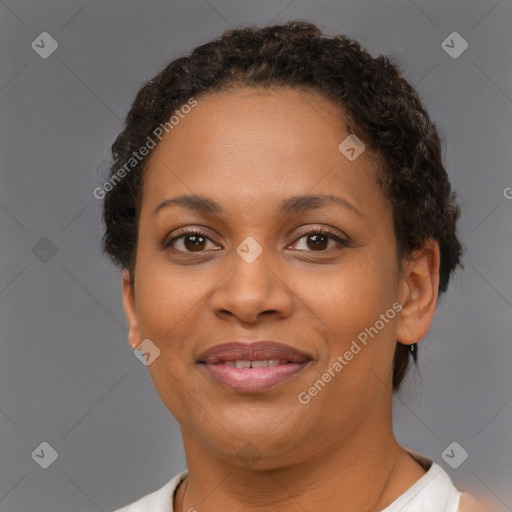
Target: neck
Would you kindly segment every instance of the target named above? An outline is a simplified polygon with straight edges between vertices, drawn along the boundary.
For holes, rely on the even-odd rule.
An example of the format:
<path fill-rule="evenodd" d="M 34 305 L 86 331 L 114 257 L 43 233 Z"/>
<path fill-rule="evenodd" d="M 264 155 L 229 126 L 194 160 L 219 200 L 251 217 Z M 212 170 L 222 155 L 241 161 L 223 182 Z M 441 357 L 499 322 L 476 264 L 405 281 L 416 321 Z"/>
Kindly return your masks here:
<path fill-rule="evenodd" d="M 424 474 L 425 470 L 400 447 L 393 436 L 390 420 L 385 430 L 382 424 L 372 425 L 365 422 L 365 428 L 361 427 L 351 436 L 349 441 L 333 443 L 330 434 L 330 442 L 317 450 L 311 457 L 299 450 L 285 458 L 281 456 L 273 460 L 261 460 L 253 466 L 245 466 L 232 456 L 227 457 L 211 450 L 208 446 L 199 444 L 195 438 L 191 438 L 183 431 L 183 436 L 189 469 L 189 476 L 178 492 L 175 501 L 175 512 L 198 510 L 202 512 L 226 510 L 270 512 L 278 509 L 282 512 L 329 509 L 338 508 L 342 502 L 344 510 L 377 511 L 388 506 Z"/>

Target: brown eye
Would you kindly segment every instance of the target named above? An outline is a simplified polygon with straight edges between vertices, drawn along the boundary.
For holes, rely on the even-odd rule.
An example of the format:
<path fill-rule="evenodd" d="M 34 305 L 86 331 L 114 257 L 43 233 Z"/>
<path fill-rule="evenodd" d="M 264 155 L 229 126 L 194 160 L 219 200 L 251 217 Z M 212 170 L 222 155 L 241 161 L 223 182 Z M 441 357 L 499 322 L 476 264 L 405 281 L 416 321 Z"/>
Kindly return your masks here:
<path fill-rule="evenodd" d="M 318 252 L 326 252 L 333 247 L 328 247 L 330 241 L 336 242 L 334 248 L 339 248 L 343 246 L 347 246 L 349 242 L 329 231 L 321 229 L 316 229 L 316 230 L 307 232 L 294 242 L 294 245 L 299 243 L 301 240 L 305 239 L 306 241 L 302 248 L 300 247 L 295 247 L 299 250 Z"/>
<path fill-rule="evenodd" d="M 329 237 L 325 235 L 321 234 L 312 234 L 314 235 L 309 235 L 307 236 L 308 240 L 312 243 L 308 246 L 314 250 L 321 249 L 326 249 L 329 241 Z"/>
<path fill-rule="evenodd" d="M 183 238 L 183 244 L 187 250 L 194 251 L 203 249 L 206 241 L 206 237 L 199 235 L 185 235 Z"/>
<path fill-rule="evenodd" d="M 179 252 L 190 253 L 197 252 L 203 252 L 208 242 L 211 242 L 210 238 L 203 232 L 199 230 L 189 230 L 173 238 L 168 242 L 163 245 L 164 249 L 169 249 Z"/>

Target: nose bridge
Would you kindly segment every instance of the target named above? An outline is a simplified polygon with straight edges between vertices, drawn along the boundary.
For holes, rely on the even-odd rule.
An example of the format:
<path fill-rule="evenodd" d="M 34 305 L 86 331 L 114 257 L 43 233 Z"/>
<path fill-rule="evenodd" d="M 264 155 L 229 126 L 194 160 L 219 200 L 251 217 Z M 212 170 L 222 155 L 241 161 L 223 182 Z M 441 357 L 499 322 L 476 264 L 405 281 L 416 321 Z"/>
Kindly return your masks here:
<path fill-rule="evenodd" d="M 270 250 L 265 248 L 252 237 L 247 237 L 233 251 L 231 261 L 231 270 L 221 282 L 211 299 L 213 308 L 217 313 L 228 311 L 246 321 L 252 321 L 261 313 L 265 311 L 279 312 L 281 314 L 289 314 L 291 302 L 287 288 L 283 283 L 274 267 Z"/>
<path fill-rule="evenodd" d="M 233 270 L 230 284 L 237 289 L 237 293 L 241 295 L 248 294 L 267 296 L 271 290 L 272 286 L 271 280 L 275 277 L 271 270 L 270 252 L 269 248 L 265 248 L 254 238 L 250 236 L 245 239 L 237 246 L 232 259 Z M 247 289 L 244 294 L 244 287 Z"/>

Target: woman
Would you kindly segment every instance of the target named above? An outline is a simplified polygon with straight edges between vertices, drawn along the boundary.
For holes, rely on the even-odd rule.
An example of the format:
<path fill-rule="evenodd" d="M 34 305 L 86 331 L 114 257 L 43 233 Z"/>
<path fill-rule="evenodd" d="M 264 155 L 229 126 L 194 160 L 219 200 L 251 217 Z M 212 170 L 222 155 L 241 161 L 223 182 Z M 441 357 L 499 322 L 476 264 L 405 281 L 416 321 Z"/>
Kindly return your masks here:
<path fill-rule="evenodd" d="M 462 255 L 455 224 L 460 213 L 442 162 L 439 137 L 416 93 L 385 57 L 372 58 L 356 42 L 343 35 L 327 38 L 311 23 L 291 22 L 285 25 L 234 30 L 176 60 L 142 87 L 112 148 L 115 161 L 104 189 L 104 249 L 123 270 L 122 291 L 131 347 L 142 351 L 158 394 L 180 425 L 189 468 L 164 486 L 118 512 L 153 511 L 355 511 L 450 512 L 472 510 L 475 506 L 436 463 L 401 446 L 392 434 L 391 398 L 403 381 L 411 358 L 416 362 L 417 344 L 429 330 L 438 301 Z"/>

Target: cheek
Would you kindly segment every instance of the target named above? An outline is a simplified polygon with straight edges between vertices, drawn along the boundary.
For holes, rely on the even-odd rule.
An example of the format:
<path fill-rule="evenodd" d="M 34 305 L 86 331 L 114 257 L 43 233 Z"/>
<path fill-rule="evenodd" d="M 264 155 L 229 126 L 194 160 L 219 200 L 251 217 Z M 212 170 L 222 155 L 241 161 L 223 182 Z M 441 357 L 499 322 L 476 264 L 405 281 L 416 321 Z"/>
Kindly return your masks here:
<path fill-rule="evenodd" d="M 179 329 L 180 325 L 188 320 L 195 305 L 205 293 L 205 285 L 202 276 L 195 265 L 173 265 L 169 260 L 166 253 L 159 247 L 157 235 L 149 227 L 140 233 L 137 251 L 137 262 L 135 286 L 136 296 L 138 300 L 137 312 L 142 335 L 163 342 L 167 334 L 171 336 L 175 329 Z"/>
<path fill-rule="evenodd" d="M 142 339 L 149 339 L 159 348 L 159 356 L 147 367 L 156 391 L 172 415 L 181 423 L 186 423 L 187 411 L 194 409 L 197 416 L 201 414 L 200 407 L 194 407 L 195 403 L 203 403 L 200 390 L 188 374 L 192 360 L 190 348 L 198 337 L 203 335 L 198 317 L 205 308 L 204 299 L 209 285 L 199 277 L 186 276 L 184 271 L 170 271 L 168 267 L 152 263 L 143 264 L 141 257 L 141 264 L 137 271 L 136 292 L 138 300 L 137 313 Z"/>
<path fill-rule="evenodd" d="M 370 247 L 354 251 L 343 263 L 313 268 L 304 265 L 282 268 L 282 276 L 291 300 L 295 302 L 294 315 L 298 321 L 305 321 L 309 318 L 312 323 L 323 323 L 327 332 L 346 340 L 373 324 L 392 304 L 395 291 L 395 275 L 392 271 L 392 262 L 382 253 L 372 255 Z M 138 300 L 139 325 L 142 335 L 164 346 L 165 351 L 171 348 L 178 350 L 182 348 L 187 337 L 197 337 L 201 328 L 196 321 L 201 317 L 206 322 L 212 313 L 208 307 L 208 299 L 222 283 L 222 275 L 227 272 L 214 265 L 192 265 L 184 266 L 172 265 L 159 255 L 155 257 L 141 251 L 137 272 L 136 293 Z M 224 279 L 231 279 L 228 272 Z"/>
<path fill-rule="evenodd" d="M 138 313 L 141 335 L 153 339 L 165 350 L 172 348 L 179 349 L 187 336 L 193 335 L 195 321 L 205 306 L 204 302 L 212 286 L 204 272 L 200 273 L 190 267 L 182 269 L 175 268 L 171 270 L 170 265 L 150 264 L 140 269 L 139 277 L 140 287 L 138 294 L 139 302 Z"/>
<path fill-rule="evenodd" d="M 340 391 L 347 392 L 354 396 L 361 395 L 362 389 L 369 400 L 371 394 L 370 388 L 379 388 L 383 382 L 387 382 L 391 370 L 395 343 L 394 331 L 396 323 L 396 312 L 393 306 L 396 295 L 396 275 L 391 257 L 387 261 L 382 253 L 378 256 L 367 255 L 356 260 L 350 267 L 342 268 L 329 279 L 317 287 L 319 312 L 321 311 L 322 319 L 329 328 L 327 332 L 327 342 L 329 346 L 329 361 L 323 370 L 329 370 L 341 378 L 335 379 Z"/>
<path fill-rule="evenodd" d="M 362 252 L 345 264 L 339 266 L 324 279 L 312 279 L 308 281 L 311 297 L 315 302 L 323 320 L 337 333 L 355 335 L 366 327 L 373 325 L 380 315 L 390 308 L 394 300 L 396 290 L 395 277 L 391 265 L 387 265 L 383 256 L 375 257 Z"/>

